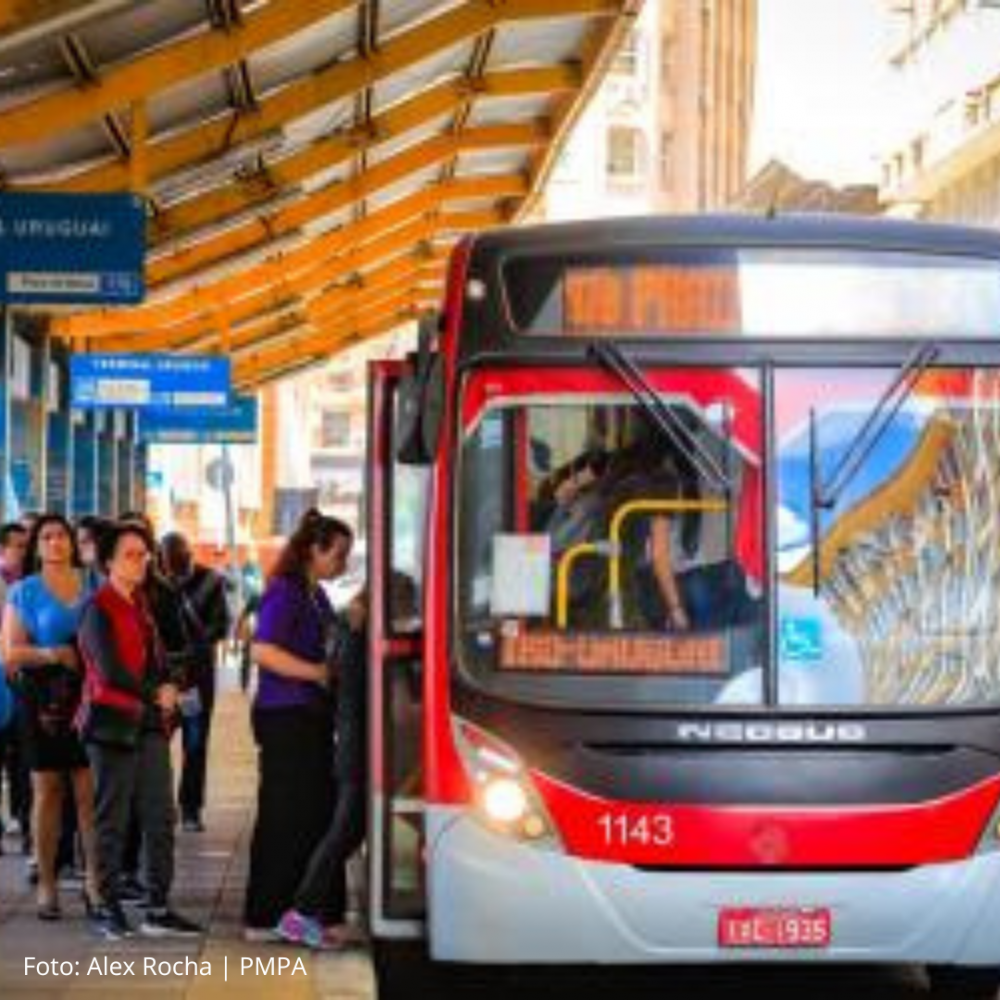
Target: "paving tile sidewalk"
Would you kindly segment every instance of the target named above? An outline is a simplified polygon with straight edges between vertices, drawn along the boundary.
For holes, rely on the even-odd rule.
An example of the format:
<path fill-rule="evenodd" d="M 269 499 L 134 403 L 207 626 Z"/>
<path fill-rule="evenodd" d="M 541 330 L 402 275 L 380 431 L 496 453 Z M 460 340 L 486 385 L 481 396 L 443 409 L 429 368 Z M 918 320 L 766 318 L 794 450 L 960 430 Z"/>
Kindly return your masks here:
<path fill-rule="evenodd" d="M 220 696 L 213 727 L 205 833 L 178 832 L 177 867 L 173 902 L 177 909 L 210 928 L 206 938 L 192 942 L 137 939 L 111 944 L 95 937 L 85 923 L 79 890 L 62 889 L 63 921 L 44 925 L 35 917 L 34 894 L 24 881 L 24 859 L 18 852 L 0 856 L 0 1000 L 88 997 L 123 998 L 239 998 L 243 1000 L 313 1000 L 368 1000 L 373 994 L 370 964 L 365 952 L 317 955 L 284 946 L 244 944 L 240 935 L 240 919 L 254 809 L 257 761 L 248 722 L 247 700 L 238 690 L 227 690 Z M 26 958 L 64 963 L 69 976 L 42 975 L 24 970 Z M 116 961 L 133 963 L 131 975 L 97 974 L 94 958 L 102 965 Z M 264 974 L 273 958 L 272 971 L 283 965 L 281 976 Z M 8 837 L 5 843 L 8 852 L 17 850 L 17 841 Z M 167 974 L 154 974 L 147 964 L 150 959 Z M 212 972 L 207 976 L 194 973 L 207 962 Z M 303 960 L 296 972 L 295 959 Z"/>

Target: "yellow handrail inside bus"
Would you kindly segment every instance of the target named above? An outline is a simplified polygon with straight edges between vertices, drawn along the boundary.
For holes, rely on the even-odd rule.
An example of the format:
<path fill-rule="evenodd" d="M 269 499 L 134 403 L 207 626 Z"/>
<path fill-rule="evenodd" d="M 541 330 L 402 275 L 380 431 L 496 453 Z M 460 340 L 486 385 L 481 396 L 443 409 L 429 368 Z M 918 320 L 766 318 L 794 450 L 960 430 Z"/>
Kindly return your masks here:
<path fill-rule="evenodd" d="M 640 513 L 672 513 L 696 511 L 717 513 L 726 511 L 726 503 L 722 500 L 662 500 L 640 499 L 627 502 L 616 509 L 611 521 L 608 541 L 581 543 L 571 547 L 561 556 L 557 567 L 556 596 L 556 624 L 558 629 L 565 629 L 568 623 L 569 599 L 569 580 L 573 565 L 578 558 L 585 555 L 605 556 L 609 558 L 609 611 L 610 627 L 617 629 L 622 628 L 624 619 L 621 594 L 621 536 L 624 523 L 628 517 Z"/>
<path fill-rule="evenodd" d="M 607 555 L 606 545 L 601 543 L 579 543 L 566 550 L 560 558 L 557 569 L 557 591 L 556 621 L 558 629 L 564 629 L 568 620 L 569 583 L 570 575 L 573 565 L 578 558 L 585 555 Z"/>
<path fill-rule="evenodd" d="M 609 625 L 615 629 L 622 629 L 624 622 L 621 589 L 621 535 L 625 520 L 632 515 L 642 513 L 672 513 L 696 511 L 716 513 L 726 511 L 726 503 L 721 500 L 651 500 L 642 499 L 628 502 L 617 508 L 612 518 L 610 527 L 609 600 Z"/>

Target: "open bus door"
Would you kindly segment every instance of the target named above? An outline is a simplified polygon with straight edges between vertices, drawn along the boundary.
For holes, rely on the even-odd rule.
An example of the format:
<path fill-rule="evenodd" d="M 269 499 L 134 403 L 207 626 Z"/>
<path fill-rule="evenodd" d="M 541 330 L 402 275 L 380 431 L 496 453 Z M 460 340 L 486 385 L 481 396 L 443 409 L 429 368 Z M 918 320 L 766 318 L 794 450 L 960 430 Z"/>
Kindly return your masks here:
<path fill-rule="evenodd" d="M 370 726 L 369 897 L 370 925 L 377 949 L 391 947 L 392 943 L 419 940 L 424 936 L 425 892 L 423 865 L 424 823 L 422 649 L 423 546 L 431 466 L 398 462 L 397 429 L 408 364 L 393 361 L 374 363 L 370 371 L 367 505 L 370 612 L 369 640 Z"/>

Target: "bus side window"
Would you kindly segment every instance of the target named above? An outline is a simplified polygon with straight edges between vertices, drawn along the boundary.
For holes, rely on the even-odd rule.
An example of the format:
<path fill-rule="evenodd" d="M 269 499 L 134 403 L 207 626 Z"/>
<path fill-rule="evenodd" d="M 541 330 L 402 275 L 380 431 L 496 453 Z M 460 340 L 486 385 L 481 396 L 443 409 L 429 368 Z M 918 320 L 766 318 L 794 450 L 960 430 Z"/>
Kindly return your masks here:
<path fill-rule="evenodd" d="M 391 630 L 395 635 L 419 632 L 422 628 L 424 550 L 431 470 L 429 466 L 407 465 L 396 463 L 393 470 L 391 492 L 392 525 L 389 549 L 390 565 L 390 584 L 388 590 L 388 616 Z"/>

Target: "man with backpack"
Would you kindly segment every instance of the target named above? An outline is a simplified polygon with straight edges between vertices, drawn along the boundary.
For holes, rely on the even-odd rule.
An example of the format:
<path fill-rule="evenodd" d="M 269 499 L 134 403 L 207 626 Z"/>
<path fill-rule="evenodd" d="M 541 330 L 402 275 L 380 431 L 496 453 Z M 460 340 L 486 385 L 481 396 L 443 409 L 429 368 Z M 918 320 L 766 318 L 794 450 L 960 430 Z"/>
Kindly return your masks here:
<path fill-rule="evenodd" d="M 182 722 L 183 758 L 179 802 L 183 830 L 195 832 L 203 831 L 202 810 L 204 805 L 208 746 L 216 686 L 215 672 L 218 645 L 227 637 L 231 625 L 225 578 L 217 571 L 195 563 L 188 540 L 180 533 L 169 533 L 161 541 L 161 555 L 164 572 L 179 596 L 190 645 L 190 675 L 186 680 L 180 698 Z"/>

